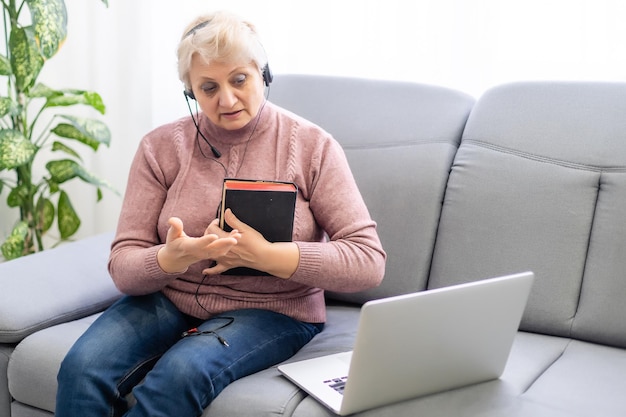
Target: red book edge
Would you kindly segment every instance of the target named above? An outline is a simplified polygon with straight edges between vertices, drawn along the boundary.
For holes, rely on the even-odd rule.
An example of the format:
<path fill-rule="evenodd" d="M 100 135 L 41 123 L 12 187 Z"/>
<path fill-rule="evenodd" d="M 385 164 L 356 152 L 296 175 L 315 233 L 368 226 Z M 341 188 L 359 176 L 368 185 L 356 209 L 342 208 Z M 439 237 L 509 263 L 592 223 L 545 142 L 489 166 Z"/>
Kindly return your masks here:
<path fill-rule="evenodd" d="M 297 189 L 295 185 L 291 183 L 287 183 L 264 181 L 256 181 L 234 180 L 224 180 L 224 188 L 230 190 L 250 190 L 273 191 L 296 191 Z"/>

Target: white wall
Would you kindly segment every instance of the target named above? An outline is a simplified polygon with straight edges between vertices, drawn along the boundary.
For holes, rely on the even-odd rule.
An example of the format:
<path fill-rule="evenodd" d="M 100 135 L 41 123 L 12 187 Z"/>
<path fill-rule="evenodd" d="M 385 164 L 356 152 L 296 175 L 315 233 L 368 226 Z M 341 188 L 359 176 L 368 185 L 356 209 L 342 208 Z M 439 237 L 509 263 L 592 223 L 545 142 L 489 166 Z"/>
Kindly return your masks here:
<path fill-rule="evenodd" d="M 520 80 L 595 80 L 626 81 L 626 3 L 622 0 L 457 0 L 265 0 L 111 0 L 108 10 L 97 0 L 66 0 L 69 18 L 68 38 L 61 52 L 48 63 L 41 80 L 54 87 L 74 87 L 99 91 L 109 109 L 104 119 L 112 130 L 112 144 L 94 156 L 85 154 L 92 170 L 110 181 L 123 193 L 131 159 L 142 135 L 152 128 L 185 114 L 187 109 L 176 72 L 175 47 L 184 27 L 196 14 L 215 9 L 229 9 L 251 20 L 259 29 L 274 73 L 313 73 L 403 80 L 440 85 L 461 90 L 478 97 L 488 88 L 501 83 Z M 76 184 L 80 197 L 76 204 L 83 221 L 80 237 L 114 229 L 122 198 L 106 191 L 103 202 L 95 204 L 95 194 L 88 185 Z M 11 218 L 0 209 L 0 232 L 10 228 Z"/>

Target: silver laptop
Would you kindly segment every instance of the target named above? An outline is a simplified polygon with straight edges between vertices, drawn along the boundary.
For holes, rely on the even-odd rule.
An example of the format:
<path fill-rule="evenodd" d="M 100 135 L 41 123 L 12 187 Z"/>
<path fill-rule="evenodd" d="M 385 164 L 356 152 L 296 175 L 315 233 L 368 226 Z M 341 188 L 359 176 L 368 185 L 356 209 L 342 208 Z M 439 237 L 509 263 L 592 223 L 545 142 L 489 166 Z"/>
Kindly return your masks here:
<path fill-rule="evenodd" d="M 535 276 L 531 271 L 507 276 L 366 302 L 362 308 L 353 351 L 340 353 L 281 365 L 277 369 L 289 379 L 337 414 L 345 415 L 412 398 L 499 378 L 504 370 L 528 297 Z"/>

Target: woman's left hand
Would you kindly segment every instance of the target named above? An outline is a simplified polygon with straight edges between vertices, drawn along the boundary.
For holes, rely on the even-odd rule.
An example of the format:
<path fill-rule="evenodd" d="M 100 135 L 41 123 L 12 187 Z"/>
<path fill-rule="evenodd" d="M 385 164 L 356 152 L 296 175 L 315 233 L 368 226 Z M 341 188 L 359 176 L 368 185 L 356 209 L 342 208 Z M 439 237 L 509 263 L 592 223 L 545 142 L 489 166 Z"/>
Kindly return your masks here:
<path fill-rule="evenodd" d="M 206 275 L 218 274 L 235 267 L 248 267 L 263 271 L 282 278 L 289 278 L 297 268 L 299 261 L 299 250 L 296 244 L 292 242 L 281 242 L 273 243 L 269 242 L 256 230 L 238 219 L 231 210 L 227 209 L 224 215 L 225 222 L 232 228 L 237 230 L 240 235 L 236 245 L 231 248 L 226 254 L 216 259 L 217 265 L 202 271 Z M 220 237 L 229 235 L 219 227 L 218 223 L 214 221 L 208 227 L 206 233 L 216 234 Z"/>

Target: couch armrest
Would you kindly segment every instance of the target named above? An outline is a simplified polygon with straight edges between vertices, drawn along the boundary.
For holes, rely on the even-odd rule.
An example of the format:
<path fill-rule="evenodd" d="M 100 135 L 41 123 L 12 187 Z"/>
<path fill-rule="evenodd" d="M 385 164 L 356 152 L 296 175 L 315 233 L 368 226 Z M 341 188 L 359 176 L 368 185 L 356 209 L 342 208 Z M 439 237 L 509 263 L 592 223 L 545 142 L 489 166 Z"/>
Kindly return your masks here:
<path fill-rule="evenodd" d="M 103 310 L 121 296 L 108 274 L 107 265 L 113 233 L 107 233 L 65 244 L 55 248 L 6 262 L 0 264 L 0 343 L 15 343 L 32 333 L 59 323 L 70 321 Z"/>

